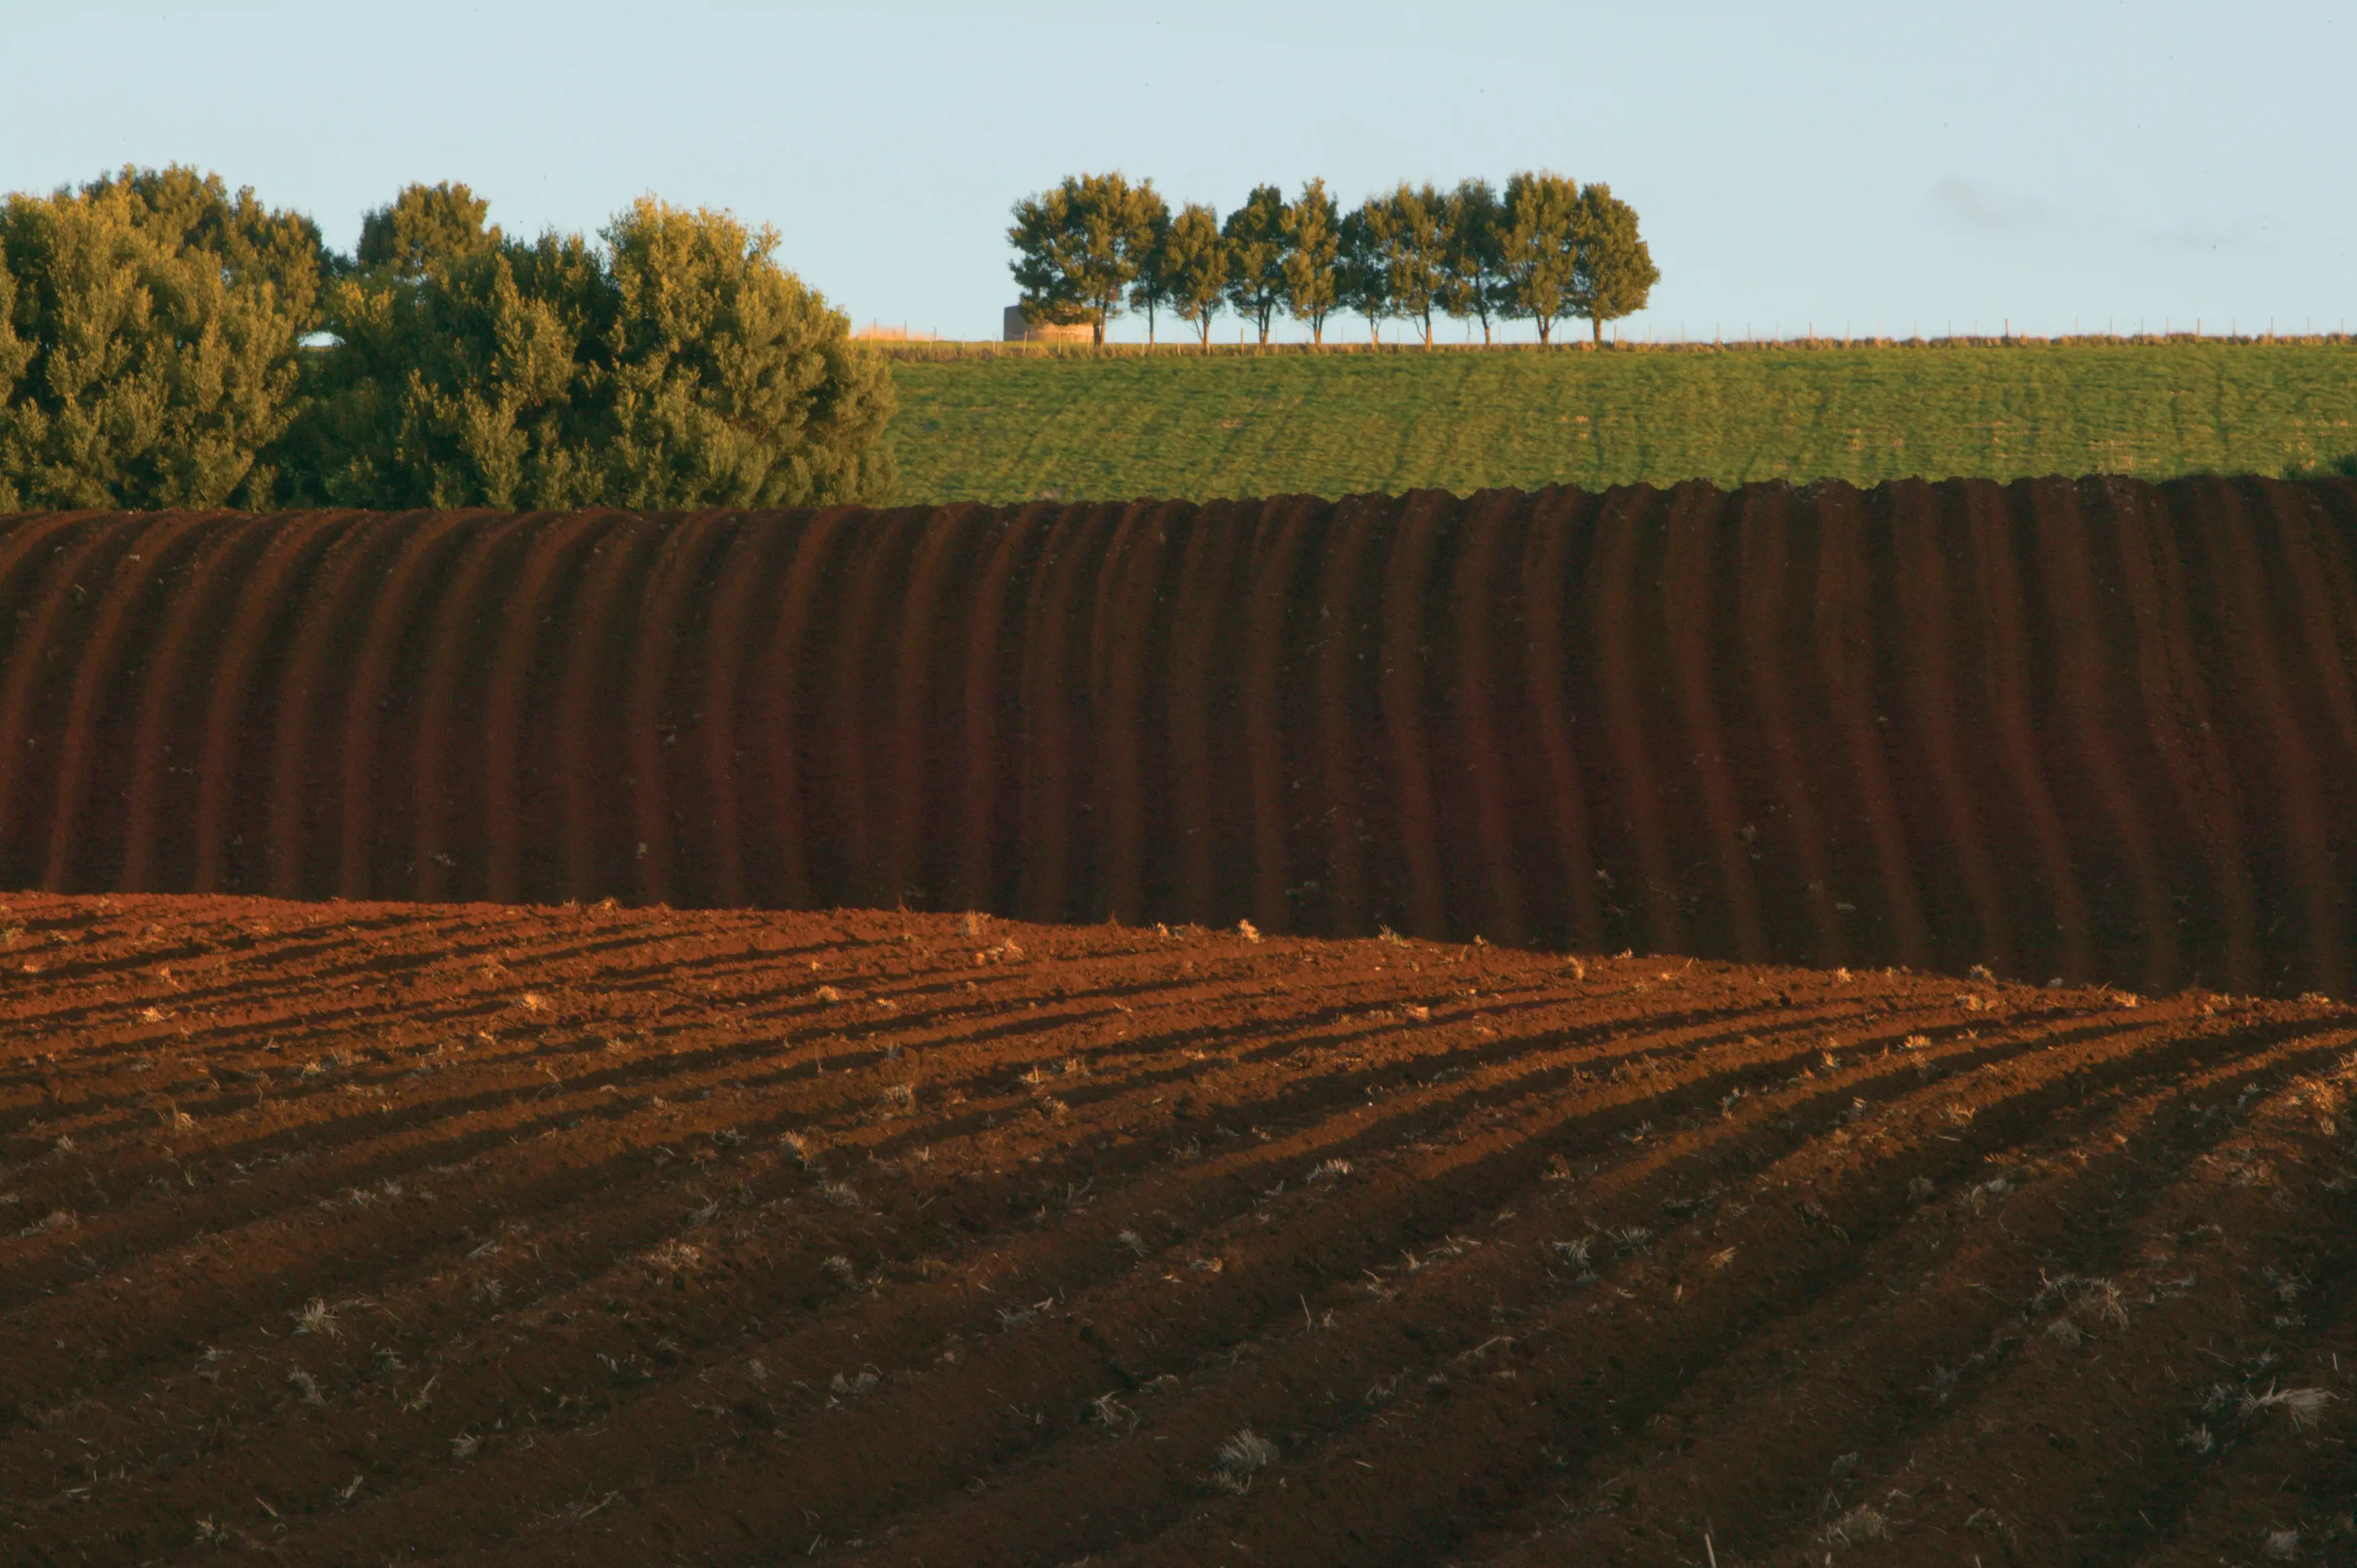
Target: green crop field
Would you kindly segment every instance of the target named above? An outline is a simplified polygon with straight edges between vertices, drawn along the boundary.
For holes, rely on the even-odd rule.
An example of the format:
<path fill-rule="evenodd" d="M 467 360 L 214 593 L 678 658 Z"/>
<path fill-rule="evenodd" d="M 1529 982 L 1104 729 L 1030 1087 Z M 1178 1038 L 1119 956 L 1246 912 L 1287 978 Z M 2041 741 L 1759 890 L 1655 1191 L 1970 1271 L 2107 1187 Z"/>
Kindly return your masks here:
<path fill-rule="evenodd" d="M 2357 343 L 2341 338 L 2289 342 L 2095 341 L 1683 349 L 1157 353 L 904 351 L 894 356 L 901 409 L 891 427 L 905 502 L 1364 492 L 1674 481 L 1980 477 L 2115 472 L 2152 478 L 2195 471 L 2280 473 L 2357 455 Z"/>

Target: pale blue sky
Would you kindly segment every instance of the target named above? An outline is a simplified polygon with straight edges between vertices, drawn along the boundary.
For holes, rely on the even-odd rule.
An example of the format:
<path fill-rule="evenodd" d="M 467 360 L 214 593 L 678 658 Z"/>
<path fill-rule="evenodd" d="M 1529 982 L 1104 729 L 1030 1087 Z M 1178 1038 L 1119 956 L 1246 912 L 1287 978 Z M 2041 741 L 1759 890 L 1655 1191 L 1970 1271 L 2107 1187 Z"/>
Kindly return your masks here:
<path fill-rule="evenodd" d="M 777 226 L 783 260 L 852 316 L 990 337 L 1013 293 L 1004 234 L 1009 203 L 1069 172 L 1114 166 L 1225 211 L 1254 184 L 1322 175 L 1347 203 L 1387 185 L 1544 166 L 1611 186 L 1638 209 L 1663 280 L 1630 333 L 1818 333 L 2133 328 L 2334 328 L 2357 313 L 2357 6 L 2317 4 L 1744 5 L 1167 5 L 617 4 L 122 4 L 0 0 L 0 189 L 47 188 L 124 163 L 193 162 L 317 218 L 335 244 L 351 244 L 362 212 L 410 179 L 466 179 L 510 231 L 589 230 L 643 190 Z"/>

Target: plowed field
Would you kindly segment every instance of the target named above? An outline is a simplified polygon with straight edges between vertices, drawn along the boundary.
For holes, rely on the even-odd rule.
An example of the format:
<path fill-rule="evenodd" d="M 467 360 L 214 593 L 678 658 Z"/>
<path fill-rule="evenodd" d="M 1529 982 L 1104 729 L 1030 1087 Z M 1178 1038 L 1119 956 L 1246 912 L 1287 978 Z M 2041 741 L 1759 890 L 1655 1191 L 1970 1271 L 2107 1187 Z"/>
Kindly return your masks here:
<path fill-rule="evenodd" d="M 0 527 L 0 885 L 64 892 L 164 891 L 721 907 L 974 908 L 1043 921 L 1254 921 L 1268 932 L 1430 937 L 1813 964 L 1901 964 L 2029 980 L 2348 995 L 2357 926 L 2357 483 L 2187 479 L 2158 487 L 2112 480 L 1544 492 L 761 515 L 39 516 Z"/>
<path fill-rule="evenodd" d="M 1131 926 L 1040 928 L 931 914 L 793 914 L 27 895 L 7 899 L 0 1074 L 0 1558 L 12 1565 L 272 1559 L 291 1563 L 1478 1564 L 2342 1563 L 2357 1552 L 2357 1187 L 2348 1116 L 2357 1013 L 2340 1005 L 1846 972 Z"/>

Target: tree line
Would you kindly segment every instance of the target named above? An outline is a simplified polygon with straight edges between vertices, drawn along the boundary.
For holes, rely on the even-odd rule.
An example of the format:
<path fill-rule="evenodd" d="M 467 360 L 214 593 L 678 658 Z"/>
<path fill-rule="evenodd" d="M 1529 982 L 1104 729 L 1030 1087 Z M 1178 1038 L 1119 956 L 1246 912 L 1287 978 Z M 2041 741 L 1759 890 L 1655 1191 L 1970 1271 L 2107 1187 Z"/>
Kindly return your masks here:
<path fill-rule="evenodd" d="M 1209 204 L 1185 202 L 1175 214 L 1149 179 L 1132 185 L 1120 172 L 1069 176 L 1056 188 L 1016 202 L 1009 234 L 1023 311 L 1033 323 L 1090 326 L 1095 344 L 1125 306 L 1145 313 L 1150 343 L 1164 308 L 1192 327 L 1206 346 L 1213 318 L 1224 306 L 1254 327 L 1264 345 L 1280 309 L 1304 326 L 1318 344 L 1336 312 L 1362 315 L 1374 342 L 1385 318 L 1407 321 L 1430 347 L 1436 314 L 1480 323 L 1486 344 L 1498 319 L 1531 320 L 1544 345 L 1563 318 L 1587 318 L 1599 345 L 1605 323 L 1642 308 L 1658 276 L 1633 209 L 1601 183 L 1585 185 L 1546 171 L 1515 173 L 1501 193 L 1483 178 L 1469 178 L 1449 190 L 1404 183 L 1343 214 L 1321 179 L 1308 179 L 1290 202 L 1276 186 L 1262 185 L 1223 220 Z"/>
<path fill-rule="evenodd" d="M 775 231 L 645 197 L 612 219 L 597 240 L 550 231 L 528 242 L 505 235 L 465 184 L 412 185 L 366 216 L 353 253 L 331 251 L 312 219 L 227 189 L 220 177 L 178 166 L 117 173 L 44 196 L 16 192 L 0 203 L 0 508 L 497 508 L 775 506 L 888 501 L 894 475 L 883 432 L 895 406 L 887 365 L 851 342 L 847 318 L 777 263 Z"/>

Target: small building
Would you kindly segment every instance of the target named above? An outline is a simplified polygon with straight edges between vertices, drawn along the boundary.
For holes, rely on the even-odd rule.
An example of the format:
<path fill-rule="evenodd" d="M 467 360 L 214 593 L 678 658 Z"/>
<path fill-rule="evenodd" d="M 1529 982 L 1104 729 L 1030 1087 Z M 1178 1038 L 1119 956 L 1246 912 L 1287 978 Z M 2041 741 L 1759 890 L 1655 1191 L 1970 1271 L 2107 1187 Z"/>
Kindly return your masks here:
<path fill-rule="evenodd" d="M 1028 320 L 1020 305 L 1006 306 L 1003 317 L 1003 340 L 1008 342 L 1086 343 L 1092 341 L 1092 328 L 1086 323 L 1077 325 L 1035 324 Z"/>

